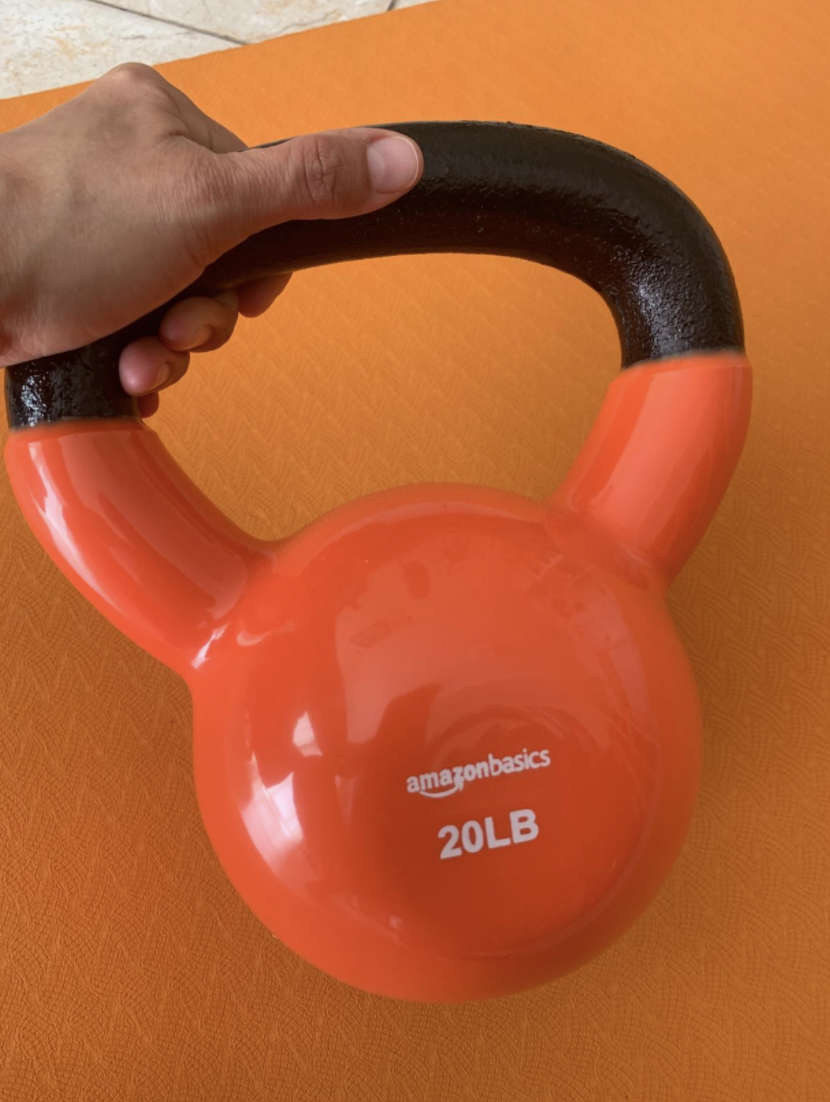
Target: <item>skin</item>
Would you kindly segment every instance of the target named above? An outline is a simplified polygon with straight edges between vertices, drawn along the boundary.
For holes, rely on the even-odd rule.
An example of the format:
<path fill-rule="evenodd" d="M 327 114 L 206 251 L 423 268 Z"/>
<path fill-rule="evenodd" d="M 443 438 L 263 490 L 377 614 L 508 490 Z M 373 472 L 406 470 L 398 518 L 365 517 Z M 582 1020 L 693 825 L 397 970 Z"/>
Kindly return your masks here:
<path fill-rule="evenodd" d="M 256 231 L 291 220 L 348 218 L 377 209 L 404 195 L 423 174 L 423 155 L 411 139 L 383 130 L 356 128 L 301 136 L 275 148 L 250 151 L 239 137 L 203 113 L 192 101 L 150 67 L 131 63 L 112 70 L 75 98 L 21 128 L 0 135 L 0 368 L 77 347 L 114 331 L 165 302 L 198 277 L 209 263 Z M 214 350 L 230 339 L 239 316 L 255 317 L 267 310 L 289 282 L 289 275 L 246 283 L 213 298 L 195 297 L 178 302 L 164 315 L 157 335 L 132 342 L 122 353 L 119 366 L 123 389 L 138 396 L 143 417 L 158 409 L 158 392 L 179 380 L 187 370 L 191 353 Z"/>

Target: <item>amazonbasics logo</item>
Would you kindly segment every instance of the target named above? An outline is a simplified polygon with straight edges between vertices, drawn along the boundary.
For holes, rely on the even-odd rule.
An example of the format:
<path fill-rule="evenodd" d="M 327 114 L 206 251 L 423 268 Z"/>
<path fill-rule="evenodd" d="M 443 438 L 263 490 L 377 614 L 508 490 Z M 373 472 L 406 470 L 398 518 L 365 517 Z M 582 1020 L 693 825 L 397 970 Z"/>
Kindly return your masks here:
<path fill-rule="evenodd" d="M 413 794 L 417 793 L 432 798 L 442 798 L 461 791 L 465 784 L 480 779 L 493 778 L 530 769 L 546 768 L 551 765 L 550 752 L 546 749 L 529 751 L 525 748 L 522 752 L 511 756 L 497 757 L 490 753 L 488 759 L 407 777 L 407 792 Z"/>

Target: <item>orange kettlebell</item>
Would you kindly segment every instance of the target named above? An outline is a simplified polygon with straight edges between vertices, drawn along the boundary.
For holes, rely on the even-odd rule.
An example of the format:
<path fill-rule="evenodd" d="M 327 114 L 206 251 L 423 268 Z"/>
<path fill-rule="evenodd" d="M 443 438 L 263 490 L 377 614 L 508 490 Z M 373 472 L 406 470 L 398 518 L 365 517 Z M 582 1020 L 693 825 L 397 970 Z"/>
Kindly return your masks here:
<path fill-rule="evenodd" d="M 163 308 L 93 345 L 7 370 L 7 467 L 18 502 L 40 542 L 74 584 L 123 632 L 187 679 L 194 701 L 196 789 L 207 832 L 230 881 L 268 928 L 315 965 L 358 987 L 400 998 L 451 1001 L 502 995 L 549 981 L 588 960 L 620 934 L 652 899 L 681 846 L 692 814 L 701 766 L 701 718 L 692 672 L 665 605 L 667 587 L 705 530 L 729 482 L 746 436 L 751 386 L 736 290 L 720 244 L 699 211 L 667 180 L 626 154 L 581 137 L 541 128 L 481 122 L 395 124 L 424 150 L 425 176 L 412 192 L 387 208 L 351 220 L 287 223 L 256 235 L 215 262 L 183 294 L 210 293 L 259 276 L 363 257 L 437 251 L 498 253 L 553 265 L 590 283 L 608 302 L 620 330 L 624 371 L 611 387 L 589 439 L 563 485 L 546 501 L 463 485 L 415 485 L 375 494 L 341 507 L 292 536 L 266 543 L 233 526 L 184 475 L 118 385 L 117 357 L 128 340 L 156 331 Z"/>

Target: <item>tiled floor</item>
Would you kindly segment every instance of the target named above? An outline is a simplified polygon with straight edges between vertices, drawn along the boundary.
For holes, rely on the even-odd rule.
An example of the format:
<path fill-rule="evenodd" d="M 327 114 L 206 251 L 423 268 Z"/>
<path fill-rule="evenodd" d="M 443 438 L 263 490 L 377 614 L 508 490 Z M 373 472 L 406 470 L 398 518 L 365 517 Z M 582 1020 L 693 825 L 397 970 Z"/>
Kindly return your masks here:
<path fill-rule="evenodd" d="M 224 49 L 326 24 L 410 6 L 422 0 L 205 0 L 0 0 L 0 99 L 90 79 L 129 59 L 152 64 Z"/>

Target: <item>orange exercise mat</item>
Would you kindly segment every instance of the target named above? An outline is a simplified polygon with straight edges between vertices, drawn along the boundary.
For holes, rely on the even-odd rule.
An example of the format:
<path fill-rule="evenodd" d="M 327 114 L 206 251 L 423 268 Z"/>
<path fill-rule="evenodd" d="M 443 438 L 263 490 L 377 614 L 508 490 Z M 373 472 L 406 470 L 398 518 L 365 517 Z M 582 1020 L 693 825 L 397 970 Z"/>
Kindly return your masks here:
<path fill-rule="evenodd" d="M 190 701 L 182 681 L 127 642 L 70 587 L 27 531 L 4 477 L 0 482 L 0 1096 L 3 1102 L 70 1100 L 260 1102 L 816 1102 L 830 1100 L 830 376 L 829 366 L 830 8 L 813 0 L 706 0 L 678 6 L 656 0 L 443 1 L 160 67 L 164 75 L 250 144 L 318 129 L 419 119 L 507 119 L 580 132 L 630 151 L 670 177 L 702 207 L 724 243 L 740 289 L 756 382 L 753 418 L 742 462 L 716 520 L 672 591 L 671 606 L 700 684 L 706 727 L 704 777 L 696 818 L 679 864 L 649 912 L 617 946 L 564 981 L 507 999 L 448 1007 L 397 1003 L 348 988 L 299 960 L 257 922 L 226 881 L 201 826 L 191 776 Z M 166 393 L 154 425 L 181 464 L 236 522 L 262 536 L 288 533 L 348 498 L 397 483 L 425 480 L 480 482 L 540 497 L 554 489 L 574 458 L 619 364 L 616 331 L 604 305 L 589 289 L 557 272 L 507 258 L 432 256 L 346 264 L 300 274 L 267 318 L 242 323 L 229 348 L 199 358 L 184 382 Z M 0 130 L 23 124 L 78 91 L 66 89 L 0 102 Z"/>

